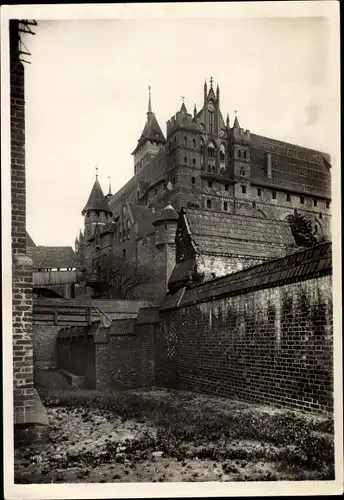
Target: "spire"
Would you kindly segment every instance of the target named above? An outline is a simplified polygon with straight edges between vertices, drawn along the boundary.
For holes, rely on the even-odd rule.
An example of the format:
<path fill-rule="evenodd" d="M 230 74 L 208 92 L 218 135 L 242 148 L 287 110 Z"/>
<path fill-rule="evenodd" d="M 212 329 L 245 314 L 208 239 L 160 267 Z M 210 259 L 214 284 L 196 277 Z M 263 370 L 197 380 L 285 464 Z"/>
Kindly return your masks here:
<path fill-rule="evenodd" d="M 194 109 L 194 113 L 193 111 L 194 117 L 195 118 L 197 114 L 197 109 L 196 104 L 195 102 Z"/>
<path fill-rule="evenodd" d="M 109 182 L 109 184 L 108 197 L 109 195 L 112 196 L 111 187 L 111 178 L 112 177 L 108 176 Z"/>
<path fill-rule="evenodd" d="M 218 104 L 219 104 L 220 98 L 220 93 L 219 86 L 217 83 L 216 92 L 216 96 Z"/>
<path fill-rule="evenodd" d="M 188 114 L 187 113 L 187 109 L 184 102 L 185 97 L 183 95 L 182 97 L 182 105 L 180 111 L 182 113 Z"/>
<path fill-rule="evenodd" d="M 111 211 L 108 204 L 106 197 L 104 195 L 101 187 L 98 180 L 98 174 L 96 174 L 96 179 L 93 186 L 88 200 L 82 212 L 82 216 L 89 210 L 105 211 L 110 213 Z"/>
<path fill-rule="evenodd" d="M 226 123 L 227 128 L 229 128 L 230 124 L 229 116 L 229 112 L 228 114 L 227 112 Z"/>
<path fill-rule="evenodd" d="M 237 110 L 234 110 L 235 115 L 234 126 L 233 124 L 234 128 L 240 128 L 239 122 L 237 116 Z"/>
<path fill-rule="evenodd" d="M 148 113 L 152 113 L 151 97 L 151 86 L 148 87 L 149 91 L 149 95 L 148 108 Z"/>
<path fill-rule="evenodd" d="M 205 79 L 204 88 L 204 103 L 206 103 L 207 97 L 207 83 Z"/>
<path fill-rule="evenodd" d="M 213 77 L 210 77 L 210 90 L 213 89 Z"/>

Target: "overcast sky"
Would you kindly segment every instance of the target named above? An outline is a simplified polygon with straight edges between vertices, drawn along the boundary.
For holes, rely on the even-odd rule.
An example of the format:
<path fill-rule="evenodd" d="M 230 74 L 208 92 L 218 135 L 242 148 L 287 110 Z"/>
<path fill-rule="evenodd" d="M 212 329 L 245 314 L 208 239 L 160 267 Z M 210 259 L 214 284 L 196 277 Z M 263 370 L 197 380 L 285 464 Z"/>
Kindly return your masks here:
<path fill-rule="evenodd" d="M 26 65 L 27 175 L 27 227 L 37 245 L 73 245 L 78 229 L 84 226 L 81 211 L 87 200 L 95 178 L 95 165 L 99 166 L 99 177 L 103 190 L 107 192 L 108 176 L 112 177 L 112 189 L 116 192 L 133 174 L 133 151 L 145 123 L 149 85 L 152 86 L 152 107 L 165 134 L 167 120 L 180 108 L 182 94 L 189 112 L 202 105 L 204 80 L 212 77 L 220 85 L 222 114 L 229 113 L 232 123 L 236 108 L 241 126 L 256 133 L 334 154 L 333 131 L 336 102 L 329 81 L 329 32 L 327 21 L 321 18 L 277 18 L 273 19 L 166 19 L 83 21 L 38 21 L 34 36 L 27 37 L 25 42 L 31 53 L 31 65 Z"/>

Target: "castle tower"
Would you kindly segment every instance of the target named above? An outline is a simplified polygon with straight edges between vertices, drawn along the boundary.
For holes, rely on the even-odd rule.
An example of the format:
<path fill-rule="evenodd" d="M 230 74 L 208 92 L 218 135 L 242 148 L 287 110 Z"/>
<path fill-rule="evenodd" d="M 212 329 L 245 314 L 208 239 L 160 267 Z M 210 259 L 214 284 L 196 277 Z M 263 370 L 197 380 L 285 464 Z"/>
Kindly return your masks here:
<path fill-rule="evenodd" d="M 175 243 L 175 239 L 178 219 L 178 215 L 172 205 L 168 204 L 159 217 L 153 223 L 156 229 L 156 246 L 159 251 L 163 253 L 163 257 L 165 269 L 165 278 L 164 282 L 165 286 L 164 293 L 168 290 L 168 283 L 176 262 Z"/>
<path fill-rule="evenodd" d="M 229 129 L 230 146 L 229 173 L 236 180 L 235 193 L 236 198 L 246 199 L 249 200 L 251 177 L 251 166 L 250 143 L 250 131 L 240 127 L 239 121 L 237 115 L 236 115 L 234 120 L 233 127 Z"/>
<path fill-rule="evenodd" d="M 147 117 L 145 126 L 135 149 L 132 153 L 134 157 L 134 170 L 135 174 L 153 157 L 166 142 L 165 138 L 163 134 L 153 111 L 152 112 L 151 95 L 151 87 L 149 87 L 149 95 Z"/>
<path fill-rule="evenodd" d="M 109 222 L 112 215 L 107 199 L 104 195 L 101 187 L 98 180 L 98 175 L 96 175 L 96 179 L 95 181 L 88 200 L 83 210 L 82 209 L 82 214 L 84 217 L 84 237 L 87 242 L 94 234 L 95 229 L 97 225 L 101 226 Z"/>

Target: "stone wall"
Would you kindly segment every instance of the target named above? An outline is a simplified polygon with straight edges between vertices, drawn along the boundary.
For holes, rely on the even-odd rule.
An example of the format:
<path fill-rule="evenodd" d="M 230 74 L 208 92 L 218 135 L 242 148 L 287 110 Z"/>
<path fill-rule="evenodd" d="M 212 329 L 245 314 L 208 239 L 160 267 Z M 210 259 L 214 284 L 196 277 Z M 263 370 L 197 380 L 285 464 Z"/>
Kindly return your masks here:
<path fill-rule="evenodd" d="M 333 358 L 331 252 L 331 244 L 322 244 L 312 249 L 262 264 L 190 289 L 184 289 L 166 298 L 165 304 L 160 313 L 160 326 L 157 333 L 156 366 L 156 381 L 158 385 L 203 392 L 260 403 L 286 406 L 306 410 L 328 412 L 333 411 L 333 379 L 332 368 Z"/>

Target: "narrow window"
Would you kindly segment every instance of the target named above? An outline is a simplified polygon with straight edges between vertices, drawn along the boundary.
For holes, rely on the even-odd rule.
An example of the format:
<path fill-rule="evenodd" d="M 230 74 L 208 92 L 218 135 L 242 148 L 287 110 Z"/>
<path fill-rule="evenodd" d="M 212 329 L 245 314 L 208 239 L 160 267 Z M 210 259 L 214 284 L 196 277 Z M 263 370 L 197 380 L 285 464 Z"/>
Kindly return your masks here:
<path fill-rule="evenodd" d="M 215 172 L 215 166 L 213 164 L 212 168 L 212 172 Z"/>
<path fill-rule="evenodd" d="M 172 184 L 174 185 L 176 181 L 174 177 L 172 180 Z"/>
<path fill-rule="evenodd" d="M 287 193 L 286 198 L 288 202 L 291 201 L 291 197 L 289 193 L 288 195 Z"/>
<path fill-rule="evenodd" d="M 192 141 L 193 145 L 193 148 L 196 149 L 196 141 L 194 137 Z"/>
<path fill-rule="evenodd" d="M 122 251 L 123 255 L 123 259 L 126 259 L 126 249 L 123 249 L 123 253 Z"/>
<path fill-rule="evenodd" d="M 317 199 L 314 199 L 314 207 L 317 207 Z"/>
<path fill-rule="evenodd" d="M 228 203 L 225 201 L 223 205 L 224 211 L 228 211 Z"/>
<path fill-rule="evenodd" d="M 329 209 L 330 207 L 330 202 L 326 201 L 326 208 Z"/>
<path fill-rule="evenodd" d="M 207 200 L 207 208 L 209 208 L 210 210 L 211 206 L 211 200 Z"/>
<path fill-rule="evenodd" d="M 300 198 L 300 204 L 304 204 L 304 198 L 302 195 Z"/>
<path fill-rule="evenodd" d="M 318 227 L 316 223 L 314 228 L 315 232 L 316 234 L 318 231 Z"/>
<path fill-rule="evenodd" d="M 212 182 L 210 181 L 208 181 L 208 187 L 211 188 L 212 188 Z"/>
<path fill-rule="evenodd" d="M 322 213 L 319 214 L 319 215 L 320 220 L 321 219 L 323 218 Z"/>
<path fill-rule="evenodd" d="M 274 191 L 272 191 L 272 199 L 276 199 L 276 192 Z"/>
<path fill-rule="evenodd" d="M 242 166 L 240 169 L 240 176 L 245 176 L 245 170 Z"/>
<path fill-rule="evenodd" d="M 208 166 L 208 170 L 210 173 L 211 169 L 211 166 L 209 164 Z"/>
<path fill-rule="evenodd" d="M 184 145 L 187 145 L 187 138 L 188 137 L 184 136 Z"/>
<path fill-rule="evenodd" d="M 195 184 L 196 180 L 195 177 L 192 177 L 192 184 Z"/>
<path fill-rule="evenodd" d="M 238 156 L 240 159 L 241 155 L 241 150 L 238 150 Z"/>
<path fill-rule="evenodd" d="M 261 189 L 262 188 L 257 188 L 257 196 L 260 197 L 261 197 L 262 192 Z"/>
<path fill-rule="evenodd" d="M 245 185 L 243 185 L 242 188 L 242 192 L 244 195 L 247 191 L 247 189 Z"/>
<path fill-rule="evenodd" d="M 223 144 L 221 144 L 220 149 L 220 160 L 221 162 L 225 161 L 225 148 Z"/>
<path fill-rule="evenodd" d="M 246 153 L 244 150 L 243 154 L 243 158 L 246 159 Z"/>
<path fill-rule="evenodd" d="M 229 191 L 229 184 L 226 184 L 225 187 L 225 191 Z"/>
<path fill-rule="evenodd" d="M 184 157 L 184 163 L 187 164 L 187 157 Z"/>
<path fill-rule="evenodd" d="M 256 208 L 256 203 L 254 200 L 252 203 L 252 207 L 255 208 Z"/>
<path fill-rule="evenodd" d="M 194 157 L 192 161 L 194 166 L 196 165 L 196 160 Z"/>

